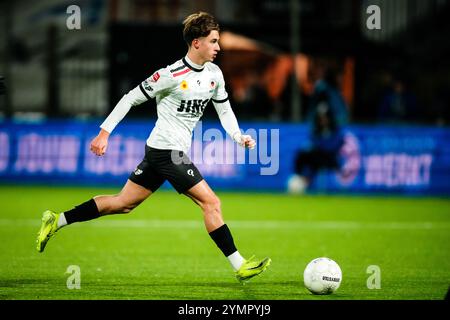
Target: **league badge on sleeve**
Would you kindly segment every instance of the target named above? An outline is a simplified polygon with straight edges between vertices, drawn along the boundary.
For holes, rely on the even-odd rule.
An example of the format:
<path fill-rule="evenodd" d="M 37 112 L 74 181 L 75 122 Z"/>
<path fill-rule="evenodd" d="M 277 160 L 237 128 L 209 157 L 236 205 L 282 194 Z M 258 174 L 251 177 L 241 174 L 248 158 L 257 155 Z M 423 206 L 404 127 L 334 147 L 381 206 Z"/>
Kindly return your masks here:
<path fill-rule="evenodd" d="M 157 82 L 159 80 L 160 76 L 158 72 L 157 72 L 153 74 L 151 78 L 152 83 L 153 82 Z"/>
<path fill-rule="evenodd" d="M 148 78 L 146 81 L 145 79 L 142 83 L 143 88 L 148 91 L 152 91 L 154 90 L 152 86 L 150 85 L 150 81 L 152 81 L 151 79 L 149 82 Z"/>

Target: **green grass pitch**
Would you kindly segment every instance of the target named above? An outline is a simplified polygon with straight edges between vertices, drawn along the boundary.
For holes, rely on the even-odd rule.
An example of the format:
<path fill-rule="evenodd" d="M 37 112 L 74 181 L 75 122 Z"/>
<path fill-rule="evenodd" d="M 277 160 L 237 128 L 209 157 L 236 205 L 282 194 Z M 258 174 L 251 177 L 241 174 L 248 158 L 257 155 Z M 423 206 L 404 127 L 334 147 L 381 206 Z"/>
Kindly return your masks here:
<path fill-rule="evenodd" d="M 44 253 L 38 253 L 35 248 L 35 237 L 40 225 L 41 213 L 46 209 L 64 211 L 96 195 L 116 193 L 119 189 L 54 187 L 0 186 L 0 299 L 146 299 L 157 300 L 212 299 L 255 300 L 354 299 L 443 299 L 450 284 L 450 200 L 442 198 L 419 198 L 340 196 L 292 196 L 280 194 L 236 193 L 219 193 L 224 217 L 232 232 L 239 251 L 246 257 L 254 254 L 258 257 L 270 256 L 274 261 L 267 271 L 244 286 L 237 282 L 228 262 L 206 233 L 200 209 L 189 199 L 172 191 L 158 191 L 130 214 L 110 216 L 87 222 L 71 225 L 61 230 L 49 242 Z M 343 272 L 343 280 L 337 293 L 327 296 L 311 295 L 303 285 L 303 271 L 309 260 L 326 255 L 338 262 Z M 367 283 L 372 274 L 366 270 L 371 264 L 380 267 L 381 289 L 369 289 Z M 80 267 L 80 289 L 68 289 L 67 283 L 71 274 L 66 272 L 71 264 Z"/>

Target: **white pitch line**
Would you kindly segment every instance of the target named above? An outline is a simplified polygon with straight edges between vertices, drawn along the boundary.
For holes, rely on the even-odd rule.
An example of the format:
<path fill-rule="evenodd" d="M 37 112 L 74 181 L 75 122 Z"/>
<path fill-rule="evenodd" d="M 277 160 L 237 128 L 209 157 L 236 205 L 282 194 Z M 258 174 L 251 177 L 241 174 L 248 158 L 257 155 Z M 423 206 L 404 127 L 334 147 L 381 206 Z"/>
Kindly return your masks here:
<path fill-rule="evenodd" d="M 368 222 L 346 221 L 298 221 L 254 220 L 227 220 L 226 222 L 231 228 L 254 229 L 325 229 L 348 230 L 362 229 L 413 230 L 450 229 L 450 222 L 432 222 L 428 221 L 418 222 Z M 108 220 L 108 218 L 101 218 L 100 220 L 88 222 L 81 224 L 75 224 L 78 226 L 99 228 L 153 228 L 157 229 L 164 228 L 202 228 L 204 225 L 202 220 L 143 220 L 136 219 Z M 40 219 L 10 219 L 4 218 L 0 220 L 0 227 L 23 226 L 40 227 Z"/>

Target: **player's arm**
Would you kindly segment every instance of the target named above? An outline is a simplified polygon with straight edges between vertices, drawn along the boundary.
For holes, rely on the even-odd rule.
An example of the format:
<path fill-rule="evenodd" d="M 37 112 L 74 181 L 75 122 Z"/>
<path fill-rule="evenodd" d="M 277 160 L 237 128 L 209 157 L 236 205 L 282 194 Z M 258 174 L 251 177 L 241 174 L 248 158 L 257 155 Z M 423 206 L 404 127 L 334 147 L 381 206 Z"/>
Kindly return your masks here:
<path fill-rule="evenodd" d="M 239 127 L 238 122 L 229 102 L 228 95 L 225 89 L 225 85 L 224 81 L 223 76 L 219 69 L 219 82 L 217 87 L 216 92 L 212 100 L 215 108 L 220 120 L 222 126 L 231 138 L 240 145 L 248 148 L 253 149 L 256 145 L 256 141 L 249 135 L 243 135 Z"/>
<path fill-rule="evenodd" d="M 156 94 L 166 89 L 170 83 L 170 76 L 164 68 L 156 72 L 144 81 L 138 86 L 123 96 L 106 119 L 100 126 L 101 129 L 99 133 L 91 142 L 90 149 L 96 155 L 101 156 L 105 154 L 107 148 L 109 136 L 122 119 L 123 119 L 132 107 L 140 104 L 156 96 Z"/>
<path fill-rule="evenodd" d="M 101 129 L 99 133 L 91 142 L 90 146 L 90 150 L 95 154 L 99 156 L 103 155 L 106 151 L 108 140 L 110 134 L 107 130 Z"/>
<path fill-rule="evenodd" d="M 256 141 L 249 135 L 243 135 L 239 127 L 238 122 L 234 113 L 228 100 L 224 102 L 217 102 L 213 100 L 213 103 L 217 112 L 222 126 L 232 139 L 240 145 L 248 148 L 253 149 L 256 145 Z"/>
<path fill-rule="evenodd" d="M 110 114 L 100 126 L 101 129 L 98 135 L 91 141 L 90 148 L 91 151 L 98 156 L 104 155 L 106 151 L 110 134 L 121 120 L 122 120 L 129 111 L 132 106 L 137 105 L 146 101 L 147 99 L 144 94 L 140 91 L 139 87 L 136 87 L 127 94 L 124 95 L 116 105 Z"/>

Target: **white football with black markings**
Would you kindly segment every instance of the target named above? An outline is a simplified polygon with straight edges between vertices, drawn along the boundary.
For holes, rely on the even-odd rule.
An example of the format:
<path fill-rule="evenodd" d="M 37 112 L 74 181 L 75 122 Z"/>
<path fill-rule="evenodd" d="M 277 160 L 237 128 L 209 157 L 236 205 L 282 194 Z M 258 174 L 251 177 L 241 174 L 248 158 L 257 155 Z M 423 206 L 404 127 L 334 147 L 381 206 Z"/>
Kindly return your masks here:
<path fill-rule="evenodd" d="M 323 295 L 330 294 L 336 291 L 339 287 L 342 281 L 342 272 L 338 264 L 334 261 L 326 257 L 321 257 L 313 260 L 307 265 L 304 271 L 304 285 L 311 293 L 319 295 Z"/>

